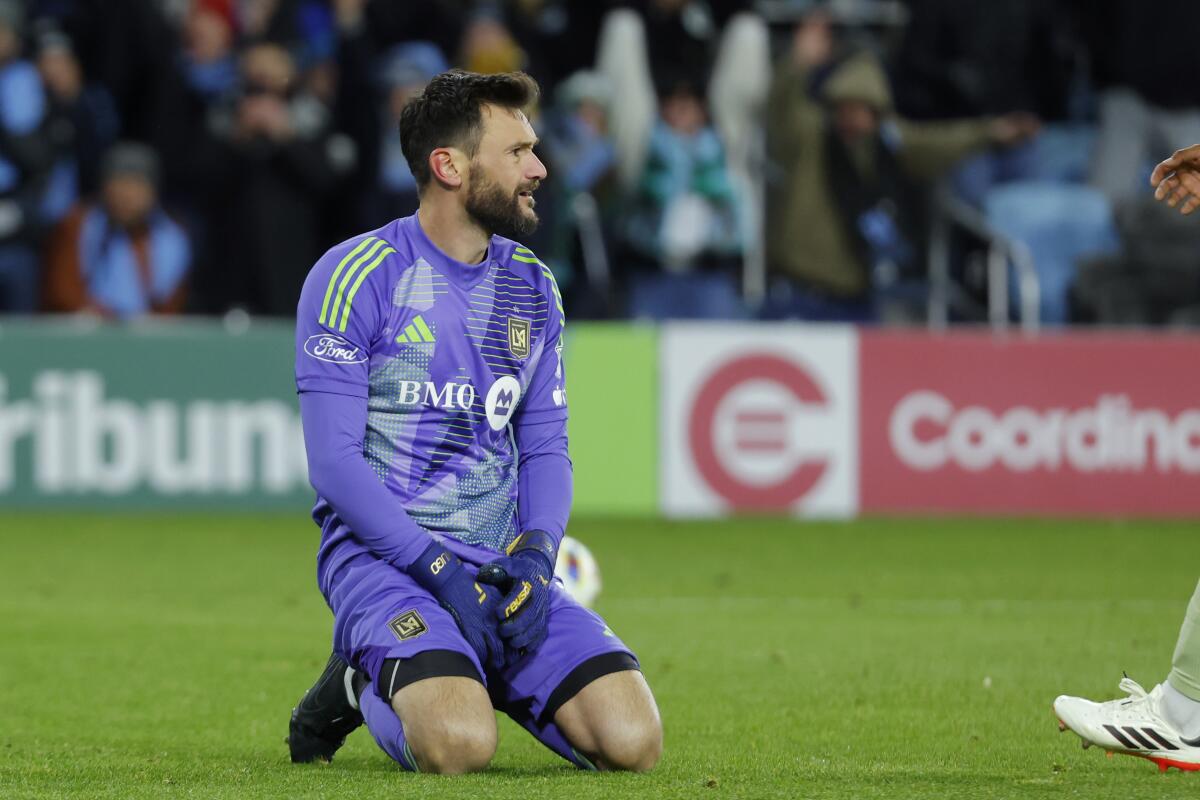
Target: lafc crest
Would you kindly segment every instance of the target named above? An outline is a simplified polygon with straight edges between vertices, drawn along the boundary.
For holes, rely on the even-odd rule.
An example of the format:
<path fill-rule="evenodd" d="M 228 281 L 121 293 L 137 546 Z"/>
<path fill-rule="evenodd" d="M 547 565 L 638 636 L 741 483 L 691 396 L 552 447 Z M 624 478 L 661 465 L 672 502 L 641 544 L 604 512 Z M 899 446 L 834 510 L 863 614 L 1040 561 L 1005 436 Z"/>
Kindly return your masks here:
<path fill-rule="evenodd" d="M 508 347 L 512 354 L 519 358 L 527 358 L 530 352 L 530 338 L 531 324 L 529 320 L 516 317 L 508 317 Z"/>
<path fill-rule="evenodd" d="M 409 610 L 392 619 L 388 624 L 393 633 L 402 641 L 418 637 L 428 631 L 428 626 L 416 610 Z"/>

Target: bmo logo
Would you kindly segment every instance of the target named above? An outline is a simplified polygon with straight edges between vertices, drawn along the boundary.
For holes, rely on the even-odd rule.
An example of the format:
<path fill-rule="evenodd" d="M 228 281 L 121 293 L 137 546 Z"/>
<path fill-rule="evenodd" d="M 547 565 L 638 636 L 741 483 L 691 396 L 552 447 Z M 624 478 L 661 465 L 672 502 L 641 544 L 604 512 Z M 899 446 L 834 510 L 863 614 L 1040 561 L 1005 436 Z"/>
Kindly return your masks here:
<path fill-rule="evenodd" d="M 664 432 L 663 510 L 672 516 L 706 516 L 732 511 L 782 511 L 823 516 L 840 516 L 854 513 L 856 504 L 857 440 L 856 350 L 853 332 L 838 329 L 756 326 L 697 326 L 683 324 L 668 326 L 663 339 L 662 417 Z"/>

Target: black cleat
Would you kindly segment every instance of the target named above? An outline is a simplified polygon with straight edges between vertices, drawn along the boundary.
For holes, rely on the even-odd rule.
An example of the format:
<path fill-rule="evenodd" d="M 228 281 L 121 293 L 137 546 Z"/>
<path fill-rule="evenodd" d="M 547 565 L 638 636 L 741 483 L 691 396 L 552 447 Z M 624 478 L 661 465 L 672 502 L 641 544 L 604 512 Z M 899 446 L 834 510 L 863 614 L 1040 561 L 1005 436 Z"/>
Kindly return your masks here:
<path fill-rule="evenodd" d="M 307 691 L 291 715 L 288 742 L 292 763 L 308 763 L 318 760 L 329 762 L 351 732 L 358 728 L 364 721 L 362 713 L 351 706 L 347 697 L 345 684 L 347 671 L 352 668 L 335 654 L 330 657 L 324 670 L 313 687 Z M 360 693 L 367 679 L 361 672 L 352 671 L 351 679 L 355 693 Z"/>

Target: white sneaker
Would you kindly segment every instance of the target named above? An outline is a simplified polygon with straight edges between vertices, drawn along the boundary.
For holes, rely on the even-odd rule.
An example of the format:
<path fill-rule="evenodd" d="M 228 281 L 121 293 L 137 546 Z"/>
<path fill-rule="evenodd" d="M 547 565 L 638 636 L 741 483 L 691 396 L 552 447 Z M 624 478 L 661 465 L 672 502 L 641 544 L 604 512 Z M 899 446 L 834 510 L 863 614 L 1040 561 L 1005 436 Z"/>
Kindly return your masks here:
<path fill-rule="evenodd" d="M 1094 744 L 1112 753 L 1121 753 L 1145 758 L 1156 763 L 1164 773 L 1170 766 L 1183 770 L 1200 770 L 1200 738 L 1188 740 L 1160 715 L 1160 702 L 1163 689 L 1160 684 L 1148 693 L 1135 681 L 1126 676 L 1119 684 L 1120 690 L 1128 694 L 1126 698 L 1100 703 L 1077 697 L 1059 696 L 1053 706 L 1062 732 L 1069 728 L 1081 737 L 1084 749 Z"/>

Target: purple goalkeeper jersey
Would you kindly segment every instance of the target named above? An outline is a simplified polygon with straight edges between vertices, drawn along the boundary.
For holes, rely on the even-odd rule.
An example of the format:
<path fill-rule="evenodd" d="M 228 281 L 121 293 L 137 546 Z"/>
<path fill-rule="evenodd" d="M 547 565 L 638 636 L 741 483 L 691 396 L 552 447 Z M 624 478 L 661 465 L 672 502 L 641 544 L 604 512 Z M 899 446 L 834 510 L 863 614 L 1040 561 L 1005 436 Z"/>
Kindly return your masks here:
<path fill-rule="evenodd" d="M 461 556 L 478 563 L 501 551 L 526 528 L 548 528 L 559 538 L 566 519 L 546 522 L 535 507 L 518 498 L 518 444 L 524 439 L 558 449 L 566 466 L 566 487 L 542 479 L 544 493 L 570 493 L 565 431 L 567 411 L 560 351 L 564 319 L 561 297 L 550 271 L 530 250 L 502 237 L 492 236 L 485 261 L 476 265 L 461 263 L 443 253 L 427 238 L 414 214 L 334 247 L 316 263 L 305 282 L 298 308 L 296 344 L 296 383 L 302 397 L 307 448 L 325 446 L 321 431 L 340 407 L 359 414 L 365 401 L 365 431 L 359 421 L 361 452 L 352 454 L 361 470 L 363 458 L 390 498 L 368 493 L 369 478 L 345 489 L 336 500 L 322 496 L 318 476 L 312 476 L 319 493 L 312 515 L 323 531 L 317 567 L 322 585 L 344 565 L 365 557 L 387 560 L 403 569 L 428 542 L 421 531 L 444 539 Z M 335 401 L 335 405 L 304 405 L 307 392 Z M 324 463 L 326 472 L 339 472 L 338 461 L 322 461 L 309 452 L 310 465 Z M 346 475 L 321 475 L 328 486 Z"/>

